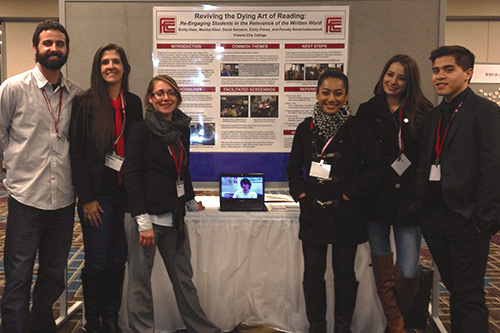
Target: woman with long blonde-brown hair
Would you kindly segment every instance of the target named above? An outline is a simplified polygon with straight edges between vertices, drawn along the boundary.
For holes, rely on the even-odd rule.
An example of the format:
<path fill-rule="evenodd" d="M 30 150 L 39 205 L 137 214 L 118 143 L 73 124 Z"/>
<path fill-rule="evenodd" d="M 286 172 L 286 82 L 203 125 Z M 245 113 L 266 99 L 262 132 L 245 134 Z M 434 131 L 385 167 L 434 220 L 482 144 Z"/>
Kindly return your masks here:
<path fill-rule="evenodd" d="M 372 257 L 372 265 L 379 297 L 382 304 L 387 322 L 387 333 L 404 333 L 404 316 L 408 310 L 418 285 L 418 271 L 421 240 L 421 233 L 415 213 L 409 213 L 410 205 L 415 201 L 413 185 L 418 159 L 418 132 L 425 114 L 433 108 L 432 103 L 423 95 L 420 85 L 420 73 L 416 61 L 408 55 L 396 55 L 387 62 L 374 89 L 374 97 L 360 106 L 356 116 L 366 120 L 377 138 L 379 147 L 385 159 L 384 178 L 375 200 L 371 201 L 369 208 L 370 213 L 368 225 L 369 238 Z M 394 234 L 397 263 L 393 263 L 393 252 L 390 241 L 391 227 Z"/>

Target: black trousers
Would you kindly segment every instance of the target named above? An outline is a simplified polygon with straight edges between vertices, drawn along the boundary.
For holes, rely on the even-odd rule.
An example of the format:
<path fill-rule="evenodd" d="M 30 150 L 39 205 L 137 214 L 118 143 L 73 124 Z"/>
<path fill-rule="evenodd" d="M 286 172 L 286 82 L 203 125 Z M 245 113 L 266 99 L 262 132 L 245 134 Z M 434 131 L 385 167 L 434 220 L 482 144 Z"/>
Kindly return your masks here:
<path fill-rule="evenodd" d="M 430 251 L 440 273 L 444 284 L 450 293 L 450 312 L 452 333 L 484 333 L 488 332 L 488 309 L 485 302 L 484 279 L 488 259 L 490 235 L 478 231 L 473 222 L 445 207 L 438 206 L 423 212 L 421 223 L 422 231 Z"/>
<path fill-rule="evenodd" d="M 310 323 L 311 327 L 324 327 L 326 330 L 326 296 L 325 275 L 327 263 L 327 254 L 328 244 L 318 244 L 306 242 L 302 242 L 305 269 L 304 270 L 303 288 L 305 298 L 307 319 Z M 356 296 L 356 292 L 357 282 L 354 269 L 354 265 L 357 249 L 357 245 L 340 245 L 332 244 L 332 263 L 334 275 L 335 293 L 335 316 L 342 315 L 352 318 Z"/>
<path fill-rule="evenodd" d="M 0 329 L 1 333 L 23 333 L 33 330 L 39 330 L 56 331 L 56 325 L 53 314 L 52 307 L 66 287 L 64 276 L 69 252 L 71 247 L 74 222 L 74 204 L 57 210 L 41 210 L 21 203 L 9 196 L 8 203 L 8 212 L 4 251 L 5 285 L 1 306 L 2 325 Z M 37 252 L 39 265 L 37 273 L 37 278 L 33 292 L 33 306 L 29 308 L 30 294 L 30 289 L 32 282 L 33 269 Z"/>

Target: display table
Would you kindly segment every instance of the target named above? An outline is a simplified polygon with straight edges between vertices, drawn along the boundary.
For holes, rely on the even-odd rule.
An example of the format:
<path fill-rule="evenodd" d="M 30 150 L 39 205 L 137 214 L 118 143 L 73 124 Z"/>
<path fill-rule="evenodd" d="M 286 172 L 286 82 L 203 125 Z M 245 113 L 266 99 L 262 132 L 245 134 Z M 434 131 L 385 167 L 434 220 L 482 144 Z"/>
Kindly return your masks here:
<path fill-rule="evenodd" d="M 298 211 L 286 212 L 220 212 L 214 208 L 208 208 L 204 211 L 187 213 L 186 219 L 192 252 L 193 280 L 197 288 L 200 302 L 208 317 L 225 331 L 231 330 L 241 322 L 262 324 L 282 331 L 298 333 L 307 332 L 308 326 L 302 289 L 303 260 L 299 236 Z M 371 267 L 368 243 L 359 245 L 355 266 L 359 287 L 356 307 L 352 327 L 353 332 L 383 332 L 385 327 L 385 319 L 377 296 Z M 154 300 L 156 332 L 174 332 L 184 326 L 177 309 L 171 285 L 161 257 L 157 250 L 152 278 Z M 327 273 L 328 314 L 328 332 L 333 332 L 333 273 L 329 263 Z M 128 327 L 125 306 L 128 300 L 124 297 L 121 315 L 122 328 Z"/>

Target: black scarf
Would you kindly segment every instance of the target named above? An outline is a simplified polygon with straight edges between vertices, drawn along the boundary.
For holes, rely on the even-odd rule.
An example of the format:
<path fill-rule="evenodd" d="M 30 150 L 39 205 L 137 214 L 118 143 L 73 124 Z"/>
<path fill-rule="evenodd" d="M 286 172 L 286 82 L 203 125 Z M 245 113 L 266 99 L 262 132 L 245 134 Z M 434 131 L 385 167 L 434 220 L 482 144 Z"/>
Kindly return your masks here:
<path fill-rule="evenodd" d="M 168 121 L 157 111 L 150 105 L 146 110 L 145 119 L 147 126 L 152 133 L 160 140 L 167 150 L 170 146 L 176 156 L 180 156 L 180 151 L 182 148 L 185 154 L 186 152 L 180 141 L 180 137 L 181 137 L 185 128 L 189 126 L 191 118 L 177 108 L 172 112 L 172 120 Z M 172 212 L 173 216 L 173 223 L 177 230 L 177 243 L 176 247 L 179 249 L 185 239 L 186 235 L 184 226 L 185 206 L 185 200 L 181 200 L 176 196 L 176 202 Z M 185 166 L 187 162 L 188 158 L 186 157 L 183 162 Z"/>
<path fill-rule="evenodd" d="M 189 126 L 191 118 L 177 108 L 172 112 L 172 120 L 168 121 L 157 111 L 150 105 L 146 110 L 145 118 L 147 126 L 152 133 L 156 135 L 159 139 L 166 147 L 171 146 L 175 146 L 176 151 L 180 149 L 179 144 L 179 140 L 182 135 L 185 128 Z"/>
<path fill-rule="evenodd" d="M 319 136 L 326 142 L 337 133 L 344 124 L 351 116 L 349 109 L 347 104 L 343 107 L 337 112 L 333 114 L 329 114 L 324 112 L 319 103 L 316 103 L 314 111 L 313 120 L 314 129 Z"/>

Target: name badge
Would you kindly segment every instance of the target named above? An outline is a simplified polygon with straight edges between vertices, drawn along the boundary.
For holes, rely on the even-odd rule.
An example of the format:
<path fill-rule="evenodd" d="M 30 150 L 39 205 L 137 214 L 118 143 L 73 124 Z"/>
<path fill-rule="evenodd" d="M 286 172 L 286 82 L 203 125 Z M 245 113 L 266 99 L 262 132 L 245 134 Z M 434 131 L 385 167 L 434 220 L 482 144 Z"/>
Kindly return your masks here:
<path fill-rule="evenodd" d="M 57 134 L 58 135 L 55 135 L 51 136 L 51 142 L 52 150 L 56 153 L 60 155 L 62 155 L 64 151 L 65 142 L 65 138 Z"/>
<path fill-rule="evenodd" d="M 309 173 L 310 176 L 319 178 L 324 179 L 329 178 L 330 173 L 331 169 L 331 165 L 327 164 L 322 161 L 318 163 L 313 161 L 311 164 L 310 175 Z"/>
<path fill-rule="evenodd" d="M 404 154 L 401 154 L 391 165 L 393 169 L 397 172 L 400 177 L 405 171 L 411 164 L 411 163 L 408 159 Z"/>
<path fill-rule="evenodd" d="M 105 166 L 106 166 L 116 171 L 120 171 L 124 160 L 124 158 L 120 156 L 116 155 L 116 154 L 114 151 L 113 153 L 109 153 L 106 155 L 105 162 Z"/>
<path fill-rule="evenodd" d="M 177 194 L 179 198 L 185 195 L 184 185 L 184 181 L 179 179 L 178 178 L 176 182 Z"/>
<path fill-rule="evenodd" d="M 429 179 L 429 181 L 440 181 L 441 174 L 440 169 L 440 165 L 432 164 L 431 167 Z"/>

